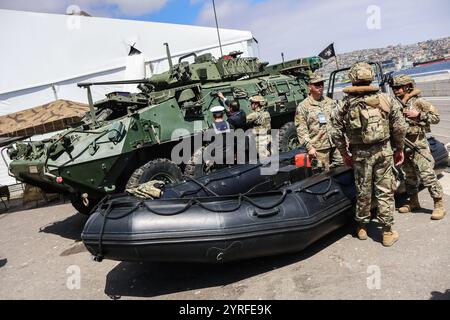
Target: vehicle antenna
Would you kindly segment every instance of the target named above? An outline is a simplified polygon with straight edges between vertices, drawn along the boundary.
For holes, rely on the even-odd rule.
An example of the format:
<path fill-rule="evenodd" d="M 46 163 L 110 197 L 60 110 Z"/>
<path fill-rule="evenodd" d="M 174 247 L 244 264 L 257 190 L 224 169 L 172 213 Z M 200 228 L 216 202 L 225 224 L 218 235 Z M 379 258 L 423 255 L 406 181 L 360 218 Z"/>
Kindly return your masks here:
<path fill-rule="evenodd" d="M 221 57 L 223 57 L 223 54 L 221 41 L 219 28 L 217 16 L 215 5 L 215 1 L 213 0 L 212 0 L 214 13 L 215 17 L 216 26 L 217 30 L 218 37 L 220 50 L 221 54 Z"/>
<path fill-rule="evenodd" d="M 166 52 L 167 58 L 169 65 L 170 69 L 174 68 L 173 67 L 172 59 L 170 51 L 169 44 L 167 43 L 162 44 L 165 46 L 166 46 Z"/>

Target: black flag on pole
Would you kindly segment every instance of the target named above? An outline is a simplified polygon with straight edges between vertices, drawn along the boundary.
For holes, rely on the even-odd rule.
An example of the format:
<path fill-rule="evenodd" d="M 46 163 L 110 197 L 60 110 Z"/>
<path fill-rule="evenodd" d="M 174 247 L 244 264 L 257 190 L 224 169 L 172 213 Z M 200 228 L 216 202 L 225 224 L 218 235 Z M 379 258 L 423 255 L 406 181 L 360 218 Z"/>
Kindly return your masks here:
<path fill-rule="evenodd" d="M 319 54 L 318 56 L 326 60 L 330 59 L 331 58 L 336 56 L 334 47 L 334 43 L 332 43 L 320 53 Z"/>

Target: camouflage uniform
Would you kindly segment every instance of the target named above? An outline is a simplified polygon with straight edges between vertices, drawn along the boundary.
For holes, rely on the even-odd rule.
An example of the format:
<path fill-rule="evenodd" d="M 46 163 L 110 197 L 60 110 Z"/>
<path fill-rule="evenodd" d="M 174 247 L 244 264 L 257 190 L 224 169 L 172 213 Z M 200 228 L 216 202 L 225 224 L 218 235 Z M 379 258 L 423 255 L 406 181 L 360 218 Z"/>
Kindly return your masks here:
<path fill-rule="evenodd" d="M 380 93 L 378 88 L 365 85 L 373 80 L 373 72 L 370 66 L 364 63 L 358 63 L 352 67 L 349 75 L 355 87 L 347 88 L 343 104 L 338 104 L 332 115 L 333 128 L 332 133 L 332 138 L 341 154 L 347 154 L 347 137 L 349 144 L 349 150 L 352 156 L 357 193 L 356 216 L 356 221 L 363 225 L 370 223 L 372 194 L 374 194 L 378 212 L 378 220 L 382 224 L 384 233 L 391 232 L 391 227 L 394 223 L 393 215 L 395 209 L 394 194 L 396 186 L 396 182 L 393 170 L 393 147 L 402 150 L 404 146 L 404 139 L 406 131 L 406 126 L 404 118 L 401 112 L 401 106 L 396 100 L 384 94 Z M 358 79 L 367 78 L 363 85 L 359 85 Z M 370 70 L 371 75 L 364 74 Z"/>
<path fill-rule="evenodd" d="M 437 109 L 431 103 L 420 97 L 420 90 L 415 89 L 411 93 L 406 95 L 402 100 L 403 110 L 410 109 L 414 109 L 419 112 L 419 116 L 415 119 L 411 119 L 405 116 L 408 127 L 406 138 L 418 146 L 423 156 L 418 153 L 408 148 L 405 149 L 405 161 L 402 168 L 405 173 L 405 182 L 408 194 L 411 195 L 419 193 L 419 179 L 425 187 L 427 187 L 433 199 L 439 199 L 443 197 L 443 189 L 437 178 L 434 169 L 434 160 L 427 141 L 426 133 L 430 131 L 430 125 L 440 123 L 440 117 Z M 432 162 L 426 160 L 426 158 L 432 160 Z"/>
<path fill-rule="evenodd" d="M 162 189 L 164 188 L 165 182 L 156 180 L 153 180 L 146 183 L 140 185 L 136 187 L 128 189 L 126 189 L 126 192 L 140 199 L 159 199 L 162 195 Z"/>
<path fill-rule="evenodd" d="M 306 148 L 308 152 L 314 147 L 317 151 L 317 159 L 322 167 L 327 170 L 331 167 L 332 168 L 343 164 L 342 158 L 331 138 L 331 115 L 332 111 L 335 106 L 335 101 L 327 97 L 323 97 L 321 101 L 316 101 L 310 96 L 297 106 L 295 120 L 295 124 L 297 127 L 297 132 L 299 143 Z"/>
<path fill-rule="evenodd" d="M 269 113 L 260 107 L 253 112 L 247 115 L 247 124 L 249 128 L 252 128 L 252 132 L 255 137 L 256 141 L 256 146 L 259 157 L 259 159 L 265 159 L 270 157 L 269 145 L 271 141 L 270 130 L 271 132 L 271 117 Z M 254 101 L 265 105 L 265 101 L 263 97 L 257 96 L 250 99 L 250 101 Z"/>

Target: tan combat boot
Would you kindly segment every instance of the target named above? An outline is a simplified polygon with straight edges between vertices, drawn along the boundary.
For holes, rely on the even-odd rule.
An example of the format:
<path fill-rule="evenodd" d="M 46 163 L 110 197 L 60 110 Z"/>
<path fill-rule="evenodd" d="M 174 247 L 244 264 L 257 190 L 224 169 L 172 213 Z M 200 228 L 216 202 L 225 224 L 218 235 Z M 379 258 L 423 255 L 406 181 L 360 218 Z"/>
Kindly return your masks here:
<path fill-rule="evenodd" d="M 391 231 L 384 231 L 383 234 L 383 246 L 387 247 L 391 247 L 397 241 L 399 237 L 399 235 L 397 231 L 389 230 Z"/>
<path fill-rule="evenodd" d="M 446 214 L 446 210 L 444 206 L 443 199 L 441 198 L 439 199 L 434 199 L 434 209 L 431 218 L 433 220 L 439 220 L 443 219 Z"/>
<path fill-rule="evenodd" d="M 359 224 L 357 228 L 357 236 L 359 240 L 367 240 L 368 236 L 367 233 L 367 225 L 363 224 Z"/>
<path fill-rule="evenodd" d="M 408 213 L 421 208 L 420 205 L 418 195 L 417 193 L 413 194 L 412 194 L 405 204 L 400 208 L 398 209 L 399 213 L 403 214 Z"/>

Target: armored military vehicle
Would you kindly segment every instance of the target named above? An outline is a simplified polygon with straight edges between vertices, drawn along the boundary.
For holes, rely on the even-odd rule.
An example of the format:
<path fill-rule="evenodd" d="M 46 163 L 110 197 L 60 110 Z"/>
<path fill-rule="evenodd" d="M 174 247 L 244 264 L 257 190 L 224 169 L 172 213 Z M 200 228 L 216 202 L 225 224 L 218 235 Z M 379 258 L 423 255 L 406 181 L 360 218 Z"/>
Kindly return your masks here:
<path fill-rule="evenodd" d="M 171 161 L 171 150 L 180 140 L 172 138 L 174 131 L 183 132 L 184 137 L 194 137 L 212 124 L 211 106 L 220 104 L 216 92 L 221 91 L 227 98 L 239 100 L 243 111 L 250 112 L 248 98 L 256 94 L 264 96 L 268 102 L 267 108 L 272 117 L 272 128 L 281 128 L 282 149 L 288 149 L 289 141 L 295 137 L 295 128 L 292 123 L 296 106 L 307 96 L 307 80 L 311 73 L 322 66 L 319 57 L 304 58 L 270 66 L 252 57 L 242 57 L 239 51 L 217 59 L 210 54 L 190 54 L 180 58 L 177 64 L 173 64 L 168 50 L 170 69 L 162 74 L 156 74 L 146 80 L 78 84 L 87 90 L 90 110 L 80 124 L 44 141 L 31 143 L 21 142 L 8 146 L 7 152 L 12 161 L 9 166 L 10 174 L 20 181 L 37 186 L 47 192 L 57 192 L 70 196 L 73 205 L 80 213 L 89 213 L 96 203 L 107 194 L 122 192 L 128 187 L 156 179 L 174 183 L 183 179 L 183 165 L 177 165 Z M 92 103 L 91 87 L 96 85 L 126 84 L 139 84 L 140 93 L 115 92 L 109 93 L 104 100 Z"/>

